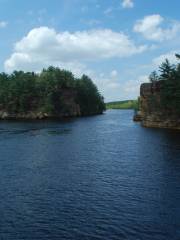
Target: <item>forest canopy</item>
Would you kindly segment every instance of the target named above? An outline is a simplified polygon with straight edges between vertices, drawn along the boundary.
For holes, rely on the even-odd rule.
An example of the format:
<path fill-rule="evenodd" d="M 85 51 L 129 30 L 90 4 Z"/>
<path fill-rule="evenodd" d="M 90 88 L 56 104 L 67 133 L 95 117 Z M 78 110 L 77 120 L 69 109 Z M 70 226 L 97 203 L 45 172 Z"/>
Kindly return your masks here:
<path fill-rule="evenodd" d="M 180 112 L 180 63 L 175 64 L 171 64 L 167 58 L 160 66 L 158 72 L 155 71 L 151 73 L 149 77 L 150 81 L 152 84 L 156 84 L 156 82 L 160 82 L 161 84 L 161 101 L 164 108 L 175 111 L 179 114 Z M 180 60 L 180 55 L 176 54 L 177 61 L 178 60 Z"/>
<path fill-rule="evenodd" d="M 66 70 L 62 70 L 57 67 L 52 67 L 52 66 L 46 69 L 43 69 L 41 73 L 29 72 L 18 71 L 14 71 L 12 74 L 0 73 L 0 110 L 5 110 L 11 113 L 26 113 L 32 111 L 40 111 L 45 112 L 50 114 L 54 114 L 58 113 L 59 109 L 64 107 L 64 103 L 62 98 L 62 93 L 64 89 L 70 89 L 76 92 L 75 102 L 80 106 L 81 115 L 89 115 L 93 114 L 102 113 L 105 109 L 104 100 L 102 96 L 99 92 L 96 86 L 88 76 L 84 75 L 80 78 L 75 78 L 72 72 Z"/>

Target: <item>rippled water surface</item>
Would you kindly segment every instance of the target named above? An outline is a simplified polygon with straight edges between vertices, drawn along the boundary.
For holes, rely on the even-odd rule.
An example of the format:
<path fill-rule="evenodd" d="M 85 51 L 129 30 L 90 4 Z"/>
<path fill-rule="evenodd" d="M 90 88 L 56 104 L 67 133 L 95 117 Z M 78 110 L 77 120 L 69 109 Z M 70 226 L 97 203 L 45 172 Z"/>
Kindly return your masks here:
<path fill-rule="evenodd" d="M 131 121 L 133 111 L 108 110 L 104 115 L 78 119 L 65 122 L 52 121 L 38 122 L 0 122 L 0 240 L 7 240 L 49 240 L 70 239 L 85 240 L 89 239 L 110 240 L 180 240 L 180 132 L 167 130 L 159 130 L 143 128 Z"/>

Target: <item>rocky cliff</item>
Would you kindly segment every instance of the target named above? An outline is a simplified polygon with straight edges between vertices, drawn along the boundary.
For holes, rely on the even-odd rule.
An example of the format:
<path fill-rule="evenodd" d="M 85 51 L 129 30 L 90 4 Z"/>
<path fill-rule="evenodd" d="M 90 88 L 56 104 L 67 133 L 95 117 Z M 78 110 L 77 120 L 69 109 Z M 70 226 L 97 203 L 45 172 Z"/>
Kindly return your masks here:
<path fill-rule="evenodd" d="M 169 106 L 164 107 L 163 103 L 162 94 L 161 95 L 164 84 L 164 81 L 156 81 L 158 82 L 150 83 L 145 83 L 141 85 L 140 90 L 140 110 L 136 116 L 135 116 L 134 120 L 140 120 L 143 126 L 148 127 L 163 128 L 180 129 L 180 117 L 176 110 Z"/>

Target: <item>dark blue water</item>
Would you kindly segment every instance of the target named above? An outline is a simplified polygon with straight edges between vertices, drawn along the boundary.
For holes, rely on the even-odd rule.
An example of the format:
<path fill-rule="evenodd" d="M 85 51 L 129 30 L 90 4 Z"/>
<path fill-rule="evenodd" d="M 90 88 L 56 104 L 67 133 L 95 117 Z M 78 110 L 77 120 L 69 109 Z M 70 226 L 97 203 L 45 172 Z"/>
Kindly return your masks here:
<path fill-rule="evenodd" d="M 131 121 L 133 112 L 129 111 L 112 110 L 103 115 L 99 116 L 78 119 L 66 122 L 0 122 L 0 240 L 45 240 L 74 239 L 123 240 L 180 240 L 180 132 L 167 130 L 145 129 Z"/>

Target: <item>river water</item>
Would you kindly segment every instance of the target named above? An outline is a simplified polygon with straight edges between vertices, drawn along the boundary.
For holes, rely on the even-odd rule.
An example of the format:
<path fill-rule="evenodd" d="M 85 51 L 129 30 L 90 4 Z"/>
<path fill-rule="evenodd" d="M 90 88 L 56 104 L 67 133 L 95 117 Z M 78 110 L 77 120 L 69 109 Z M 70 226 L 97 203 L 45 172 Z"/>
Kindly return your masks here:
<path fill-rule="evenodd" d="M 7 240 L 67 240 L 95 240 L 180 240 L 180 132 L 175 131 L 143 128 L 138 124 L 132 121 L 133 112 L 129 110 L 109 110 L 103 115 L 76 119 L 64 122 L 52 121 L 18 122 L 0 122 L 0 240 Z"/>

